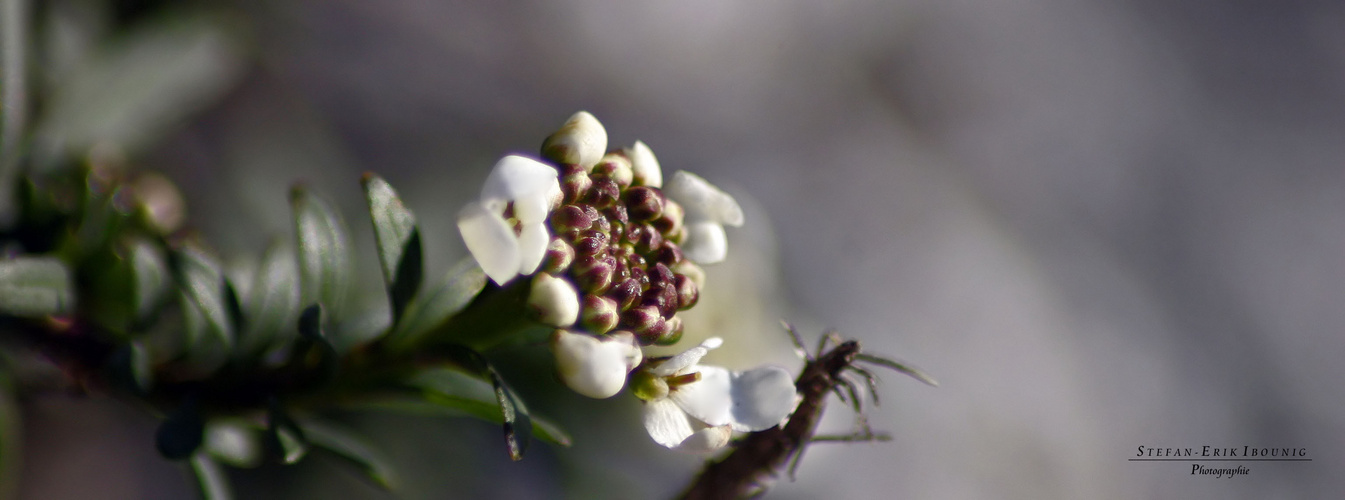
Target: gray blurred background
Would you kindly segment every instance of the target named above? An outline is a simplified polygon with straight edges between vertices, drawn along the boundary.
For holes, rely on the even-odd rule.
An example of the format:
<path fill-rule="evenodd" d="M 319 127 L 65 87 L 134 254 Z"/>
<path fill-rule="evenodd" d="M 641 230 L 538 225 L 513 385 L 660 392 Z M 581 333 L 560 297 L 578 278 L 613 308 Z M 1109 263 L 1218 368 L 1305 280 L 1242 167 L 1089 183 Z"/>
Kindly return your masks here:
<path fill-rule="evenodd" d="M 224 256 L 257 256 L 272 237 L 288 237 L 287 186 L 300 178 L 340 203 L 357 236 L 367 283 L 380 283 L 357 177 L 367 169 L 387 177 L 422 221 L 432 270 L 441 271 L 465 254 L 453 218 L 501 154 L 528 152 L 575 110 L 589 110 L 605 123 L 614 147 L 645 140 L 668 172 L 691 169 L 736 194 L 747 210 L 748 226 L 730 233 L 731 259 L 708 269 L 711 284 L 691 326 L 692 336 L 723 335 L 727 346 L 706 361 L 738 368 L 767 362 L 799 367 L 775 321 L 788 318 L 812 337 L 831 326 L 871 350 L 919 365 L 943 383 L 935 390 L 895 374 L 883 374 L 882 405 L 868 414 L 874 427 L 894 435 L 891 443 L 817 445 L 809 450 L 795 482 L 779 481 L 771 498 L 1335 498 L 1345 493 L 1345 369 L 1345 111 L 1345 4 L 1325 1 L 961 0 L 848 1 L 496 2 L 310 0 L 247 3 L 233 11 L 248 40 L 249 62 L 223 97 L 140 158 L 140 166 L 164 170 L 189 194 L 191 219 Z M 633 398 L 593 401 L 567 394 L 537 395 L 577 437 L 573 449 L 537 445 L 522 463 L 507 462 L 494 427 L 468 420 L 351 416 L 403 465 L 404 497 L 577 498 L 668 497 L 691 477 L 701 459 L 662 450 L 639 427 Z M 189 495 L 184 477 L 152 455 L 153 422 L 123 404 L 95 399 L 41 401 L 26 409 L 30 450 L 22 496 L 29 498 L 173 498 Z M 235 471 L 236 491 L 264 498 L 381 498 L 385 495 L 319 456 L 292 470 Z M 1311 463 L 1250 463 L 1251 474 L 1231 479 L 1192 475 L 1188 463 L 1129 462 L 1139 446 L 1197 447 L 1307 447 Z M 847 434 L 854 423 L 846 406 L 833 403 L 824 431 Z M 106 476 L 72 482 L 93 469 Z"/>

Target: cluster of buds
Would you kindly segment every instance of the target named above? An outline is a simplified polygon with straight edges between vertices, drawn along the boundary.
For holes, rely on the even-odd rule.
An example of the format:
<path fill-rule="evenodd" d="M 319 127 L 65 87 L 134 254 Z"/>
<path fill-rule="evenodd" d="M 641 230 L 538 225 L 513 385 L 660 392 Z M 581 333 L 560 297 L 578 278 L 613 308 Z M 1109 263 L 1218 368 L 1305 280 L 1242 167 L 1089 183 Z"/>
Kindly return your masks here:
<path fill-rule="evenodd" d="M 579 289 L 582 307 L 578 321 L 586 331 L 601 335 L 618 329 L 632 332 L 641 345 L 675 345 L 682 335 L 682 324 L 676 313 L 696 305 L 704 275 L 700 268 L 684 256 L 680 245 L 687 239 L 683 206 L 663 194 L 657 161 L 645 145 L 637 142 L 634 147 L 605 154 L 593 165 L 572 162 L 577 158 L 572 149 L 554 146 L 559 140 L 554 134 L 542 149 L 545 156 L 561 165 L 560 187 L 563 194 L 562 204 L 549 219 L 554 233 L 541 269 L 550 275 L 568 275 Z"/>
<path fill-rule="evenodd" d="M 551 339 L 561 377 L 573 390 L 592 397 L 607 398 L 623 389 L 627 375 L 639 365 L 641 346 L 676 344 L 684 331 L 678 312 L 695 306 L 705 279 L 699 264 L 721 262 L 728 253 L 724 225 L 742 225 L 743 212 L 731 196 L 694 174 L 676 171 L 666 188 L 658 160 L 645 144 L 637 141 L 632 147 L 608 151 L 606 130 L 590 113 L 578 112 L 542 143 L 542 161 L 513 154 L 502 159 L 488 177 L 480 200 L 468 205 L 459 215 L 458 226 L 470 251 L 493 281 L 503 286 L 518 275 L 532 276 L 528 302 L 535 320 L 559 328 Z"/>

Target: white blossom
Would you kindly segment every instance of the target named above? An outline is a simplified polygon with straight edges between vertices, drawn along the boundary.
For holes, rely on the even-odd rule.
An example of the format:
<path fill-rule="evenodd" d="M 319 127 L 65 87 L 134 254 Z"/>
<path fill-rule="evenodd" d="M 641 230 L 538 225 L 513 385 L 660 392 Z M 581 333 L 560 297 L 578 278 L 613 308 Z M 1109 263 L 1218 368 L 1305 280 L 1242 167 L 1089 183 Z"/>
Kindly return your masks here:
<path fill-rule="evenodd" d="M 721 367 L 698 365 L 699 360 L 711 350 L 723 344 L 720 338 L 711 338 L 701 344 L 647 369 L 647 380 L 652 381 L 653 390 L 643 391 L 647 398 L 643 410 L 643 422 L 652 438 L 661 445 L 685 451 L 702 453 L 716 450 L 727 444 L 732 431 L 751 432 L 763 430 L 782 423 L 793 410 L 796 403 L 796 390 L 791 376 L 786 370 L 773 366 L 764 366 L 737 373 Z"/>
<path fill-rule="evenodd" d="M 626 153 L 631 163 L 633 179 L 636 184 L 657 188 L 662 188 L 663 182 L 660 164 L 650 148 L 641 141 L 636 141 L 632 147 L 626 149 Z"/>
<path fill-rule="evenodd" d="M 601 399 L 610 397 L 621 391 L 625 384 L 627 376 L 642 360 L 642 353 L 632 333 L 623 331 L 600 337 L 583 333 L 574 333 L 564 330 L 556 330 L 551 339 L 551 346 L 556 357 L 557 372 L 563 382 L 574 391 L 585 396 Z"/>
<path fill-rule="evenodd" d="M 681 205 L 685 213 L 686 236 L 681 248 L 684 255 L 697 263 L 710 264 L 722 261 L 727 256 L 727 238 L 723 225 L 738 227 L 744 223 L 743 212 L 734 198 L 697 175 L 684 171 L 677 171 L 666 188 L 665 194 Z"/>
<path fill-rule="evenodd" d="M 480 198 L 464 207 L 458 215 L 458 226 L 466 246 L 488 276 L 498 284 L 503 285 L 519 274 L 528 275 L 535 271 L 544 257 L 551 236 L 545 222 L 561 192 L 555 169 L 547 164 L 523 156 L 511 155 L 503 158 L 496 164 L 484 183 Z M 512 205 L 512 219 L 506 220 L 505 214 Z"/>
<path fill-rule="evenodd" d="M 580 308 L 578 294 L 574 286 L 566 279 L 553 276 L 542 271 L 534 276 L 528 298 L 528 304 L 538 321 L 544 324 L 555 327 L 566 327 L 572 325 L 578 319 Z"/>
<path fill-rule="evenodd" d="M 605 154 L 607 146 L 607 134 L 602 124 L 591 114 L 585 111 L 579 111 L 570 117 L 557 132 L 546 138 L 542 147 L 544 156 L 560 163 L 577 165 L 590 172 Z"/>

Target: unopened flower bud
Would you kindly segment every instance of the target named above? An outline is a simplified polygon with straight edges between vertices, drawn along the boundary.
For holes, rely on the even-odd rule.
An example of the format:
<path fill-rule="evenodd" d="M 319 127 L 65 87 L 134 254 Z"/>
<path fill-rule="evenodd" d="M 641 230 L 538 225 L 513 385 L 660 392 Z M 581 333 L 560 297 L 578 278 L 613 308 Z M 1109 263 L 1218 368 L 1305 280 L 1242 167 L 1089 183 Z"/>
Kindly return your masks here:
<path fill-rule="evenodd" d="M 613 280 L 615 269 L 615 260 L 609 256 L 597 257 L 581 256 L 576 263 L 573 275 L 581 289 L 587 293 L 594 294 L 601 294 L 607 291 Z"/>
<path fill-rule="evenodd" d="M 597 334 L 604 334 L 616 327 L 620 318 L 620 310 L 615 300 L 604 296 L 590 294 L 583 297 L 583 303 L 580 320 L 585 330 Z"/>
<path fill-rule="evenodd" d="M 586 172 L 580 167 L 573 165 L 568 165 L 563 167 L 563 173 L 560 179 L 560 184 L 563 197 L 564 203 L 576 203 L 586 197 L 591 189 L 593 184 L 592 180 Z"/>
<path fill-rule="evenodd" d="M 614 205 L 620 195 L 620 188 L 616 181 L 606 178 L 598 178 L 593 180 L 593 185 L 587 197 L 587 201 L 594 206 L 600 209 L 604 209 Z"/>
<path fill-rule="evenodd" d="M 551 214 L 551 222 L 552 226 L 557 233 L 566 233 L 574 231 L 581 231 L 589 229 L 593 225 L 593 220 L 589 218 L 585 211 L 582 207 L 574 205 L 565 205 Z"/>
<path fill-rule="evenodd" d="M 602 158 L 594 168 L 592 174 L 595 177 L 605 177 L 613 180 L 623 189 L 629 187 L 632 183 L 632 171 L 630 161 L 621 153 L 609 153 Z"/>
<path fill-rule="evenodd" d="M 671 332 L 670 327 L 667 322 L 663 317 L 659 317 L 647 328 L 636 332 L 637 338 L 642 345 L 647 345 L 656 344 L 662 338 L 666 336 Z"/>
<path fill-rule="evenodd" d="M 667 237 L 682 230 L 685 215 L 682 206 L 676 202 L 665 198 L 662 214 L 653 221 L 653 225 Z"/>
<path fill-rule="evenodd" d="M 578 165 L 588 171 L 601 159 L 607 149 L 607 134 L 601 123 L 588 112 L 580 111 L 569 118 L 558 131 L 546 138 L 540 150 L 543 156 L 557 163 Z"/>
<path fill-rule="evenodd" d="M 679 245 L 664 239 L 658 250 L 655 252 L 653 257 L 655 262 L 662 263 L 670 267 L 678 264 L 684 259 Z"/>
<path fill-rule="evenodd" d="M 654 306 L 643 305 L 626 310 L 622 315 L 621 325 L 634 331 L 638 334 L 647 330 L 663 319 L 658 308 Z"/>
<path fill-rule="evenodd" d="M 642 296 L 642 304 L 648 306 L 653 306 L 658 308 L 661 316 L 666 317 L 672 316 L 679 309 L 679 296 L 677 287 L 671 283 L 661 282 L 659 283 L 651 283 L 650 287 Z"/>
<path fill-rule="evenodd" d="M 616 284 L 608 291 L 607 296 L 611 297 L 617 304 L 621 310 L 626 311 L 638 303 L 642 296 L 641 286 L 638 280 L 628 278 Z"/>
<path fill-rule="evenodd" d="M 130 184 L 135 200 L 142 210 L 143 216 L 148 226 L 163 236 L 178 230 L 186 219 L 186 204 L 181 193 L 173 182 L 166 177 L 152 172 L 143 172 Z"/>
<path fill-rule="evenodd" d="M 696 285 L 698 289 L 703 289 L 705 285 L 706 276 L 703 270 L 696 264 L 689 260 L 684 260 L 673 266 L 672 269 L 676 274 L 681 274 L 686 276 Z"/>
<path fill-rule="evenodd" d="M 649 276 L 652 284 L 663 284 L 674 285 L 675 273 L 667 266 L 661 263 L 657 263 L 649 269 Z"/>
<path fill-rule="evenodd" d="M 653 187 L 657 188 L 662 187 L 662 177 L 660 164 L 650 148 L 641 141 L 636 141 L 632 147 L 626 150 L 626 155 L 630 160 L 633 176 L 633 184 Z"/>
<path fill-rule="evenodd" d="M 618 204 L 604 210 L 604 213 L 611 222 L 625 225 L 629 224 L 630 220 L 627 208 L 623 205 Z"/>
<path fill-rule="evenodd" d="M 551 346 L 555 355 L 558 375 L 567 386 L 584 396 L 601 399 L 613 396 L 621 390 L 630 371 L 641 362 L 642 354 L 631 332 L 618 332 L 601 338 L 587 334 L 558 330 L 551 336 Z"/>
<path fill-rule="evenodd" d="M 608 237 L 607 233 L 596 231 L 589 231 L 582 234 L 575 243 L 575 250 L 578 255 L 602 255 L 608 248 Z"/>
<path fill-rule="evenodd" d="M 679 309 L 683 310 L 691 308 L 697 303 L 699 296 L 699 288 L 693 280 L 686 275 L 678 274 L 675 278 L 675 283 L 678 299 Z"/>
<path fill-rule="evenodd" d="M 664 208 L 664 197 L 653 188 L 638 186 L 626 190 L 624 200 L 631 218 L 640 221 L 654 221 L 662 215 Z"/>
<path fill-rule="evenodd" d="M 667 332 L 654 342 L 656 345 L 667 346 L 676 344 L 682 339 L 684 328 L 683 321 L 679 316 L 674 316 L 665 320 L 667 327 Z"/>
<path fill-rule="evenodd" d="M 640 224 L 643 230 L 635 244 L 636 251 L 642 254 L 652 254 L 658 250 L 664 242 L 663 236 L 651 226 L 647 224 Z"/>
<path fill-rule="evenodd" d="M 534 276 L 528 299 L 528 305 L 536 320 L 544 324 L 557 327 L 563 327 L 571 325 L 577 320 L 580 306 L 577 293 L 573 285 L 563 278 L 558 278 L 546 273 L 538 273 Z"/>
<path fill-rule="evenodd" d="M 561 238 L 557 237 L 552 239 L 548 246 L 540 269 L 545 272 L 554 275 L 560 274 L 570 267 L 575 257 L 575 252 L 573 248 Z"/>

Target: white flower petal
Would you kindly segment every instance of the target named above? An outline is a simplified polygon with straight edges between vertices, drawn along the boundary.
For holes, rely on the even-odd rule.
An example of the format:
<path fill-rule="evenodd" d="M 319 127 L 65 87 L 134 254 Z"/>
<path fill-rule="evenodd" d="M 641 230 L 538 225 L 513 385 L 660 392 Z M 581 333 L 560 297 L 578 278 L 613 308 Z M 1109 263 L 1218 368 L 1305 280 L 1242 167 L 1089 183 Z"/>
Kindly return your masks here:
<path fill-rule="evenodd" d="M 744 220 L 741 208 L 731 196 L 697 175 L 684 171 L 678 171 L 674 175 L 665 193 L 683 206 L 688 221 L 697 221 L 708 220 L 736 227 L 741 226 Z"/>
<path fill-rule="evenodd" d="M 773 366 L 763 366 L 739 373 L 733 373 L 731 377 L 732 413 L 732 425 L 735 430 L 749 432 L 764 430 L 781 423 L 795 408 L 797 391 L 791 375 L 785 369 Z"/>
<path fill-rule="evenodd" d="M 643 353 L 633 333 L 626 331 L 621 331 L 607 335 L 606 341 L 620 344 L 625 348 L 624 359 L 626 363 L 626 368 L 627 374 L 640 364 L 643 359 Z"/>
<path fill-rule="evenodd" d="M 521 227 L 521 231 L 517 238 L 518 251 L 516 264 L 518 265 L 517 272 L 524 275 L 532 274 L 539 266 L 545 256 L 547 247 L 550 241 L 550 235 L 544 221 L 532 224 L 525 224 Z"/>
<path fill-rule="evenodd" d="M 727 255 L 727 235 L 721 224 L 711 221 L 702 221 L 686 225 L 686 237 L 681 248 L 684 256 L 697 263 L 704 264 L 713 264 L 723 261 Z"/>
<path fill-rule="evenodd" d="M 516 276 L 519 270 L 520 249 L 518 239 L 509 226 L 500 216 L 479 203 L 470 203 L 461 210 L 458 217 L 458 227 L 464 242 L 471 253 L 486 274 L 499 285 L 503 285 Z"/>
<path fill-rule="evenodd" d="M 643 422 L 647 431 L 655 442 L 669 448 L 677 447 L 685 441 L 695 433 L 687 414 L 680 409 L 677 404 L 667 398 L 646 402 L 642 411 Z"/>
<path fill-rule="evenodd" d="M 514 200 L 514 210 L 513 215 L 521 224 L 531 224 L 544 223 L 550 211 L 550 202 L 545 193 L 538 193 L 518 198 Z"/>
<path fill-rule="evenodd" d="M 636 141 L 633 146 L 626 151 L 631 163 L 633 176 L 635 184 L 658 188 L 662 188 L 663 182 L 660 164 L 650 148 L 641 141 Z"/>
<path fill-rule="evenodd" d="M 562 278 L 554 277 L 546 273 L 538 273 L 533 279 L 528 298 L 528 305 L 537 315 L 538 321 L 549 326 L 560 327 L 566 327 L 571 325 L 577 320 L 580 308 L 579 298 L 576 290 L 570 282 Z"/>
<path fill-rule="evenodd" d="M 585 111 L 580 111 L 571 116 L 558 131 L 547 138 L 544 142 L 542 148 L 545 156 L 561 163 L 570 163 L 578 165 L 590 172 L 606 152 L 607 144 L 607 133 L 601 123 L 591 114 Z"/>
<path fill-rule="evenodd" d="M 557 371 L 562 381 L 573 390 L 581 395 L 601 399 L 613 396 L 623 388 L 631 367 L 632 350 L 638 354 L 639 350 L 632 337 L 626 338 L 614 336 L 603 339 L 587 334 L 557 330 L 550 341 L 556 358 Z"/>
<path fill-rule="evenodd" d="M 695 371 L 700 372 L 701 380 L 677 387 L 670 392 L 669 397 L 687 414 L 711 426 L 728 425 L 734 423 L 733 408 L 735 402 L 732 397 L 731 373 L 727 369 L 715 366 L 698 366 Z"/>
<path fill-rule="evenodd" d="M 679 451 L 700 454 L 709 453 L 721 449 L 728 444 L 732 436 L 732 429 L 727 426 L 706 427 L 696 431 L 675 448 Z"/>
<path fill-rule="evenodd" d="M 718 348 L 723 342 L 721 338 L 712 337 L 698 345 L 674 356 L 656 366 L 649 369 L 650 373 L 656 376 L 665 377 L 680 374 L 687 369 L 694 366 L 712 349 Z"/>
<path fill-rule="evenodd" d="M 558 173 L 553 167 L 534 159 L 516 155 L 509 155 L 498 161 L 487 178 L 482 188 L 481 197 L 483 201 L 494 199 L 515 200 L 532 196 L 545 197 L 552 183 L 556 181 Z"/>

